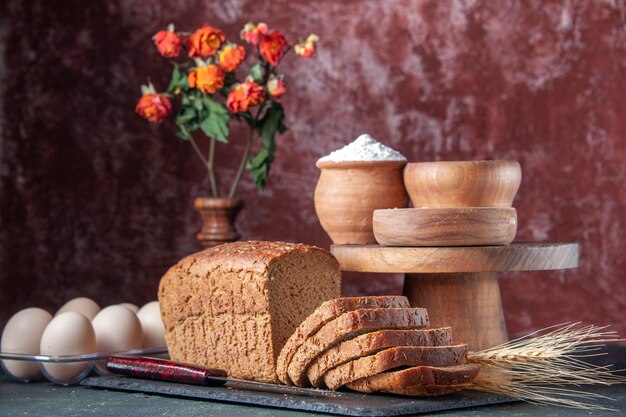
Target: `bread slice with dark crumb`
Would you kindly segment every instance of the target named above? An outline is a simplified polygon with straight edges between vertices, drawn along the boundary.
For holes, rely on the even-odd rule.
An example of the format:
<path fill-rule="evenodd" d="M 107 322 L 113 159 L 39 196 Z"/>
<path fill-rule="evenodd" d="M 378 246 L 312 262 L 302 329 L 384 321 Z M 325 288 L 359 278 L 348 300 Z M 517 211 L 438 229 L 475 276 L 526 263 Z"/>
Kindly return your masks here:
<path fill-rule="evenodd" d="M 471 387 L 471 382 L 477 377 L 481 365 L 471 364 L 446 367 L 419 366 L 396 371 L 386 372 L 353 381 L 345 385 L 350 389 L 366 393 L 380 392 L 404 395 L 442 395 Z"/>
<path fill-rule="evenodd" d="M 459 365 L 466 363 L 467 345 L 457 345 L 455 346 L 405 346 L 390 348 L 379 352 L 373 355 L 367 356 L 348 362 L 329 371 L 323 377 L 325 385 L 330 389 L 334 390 L 356 380 L 379 374 L 391 369 L 412 366 L 424 366 L 445 367 Z"/>
<path fill-rule="evenodd" d="M 436 329 L 420 330 L 384 330 L 367 333 L 345 341 L 334 347 L 329 349 L 317 357 L 307 370 L 307 376 L 313 386 L 320 388 L 323 384 L 323 376 L 332 369 L 347 362 L 375 353 L 388 348 L 402 346 L 447 346 L 452 344 L 452 333 L 450 327 Z"/>
<path fill-rule="evenodd" d="M 426 309 L 420 308 L 380 308 L 378 309 L 361 309 L 345 313 L 321 327 L 318 332 L 307 338 L 294 355 L 288 366 L 288 374 L 292 383 L 298 386 L 309 386 L 306 373 L 311 363 L 321 354 L 328 349 L 344 341 L 365 333 L 387 329 L 416 329 L 428 327 L 428 315 Z"/>
<path fill-rule="evenodd" d="M 288 374 L 288 366 L 293 356 L 297 350 L 305 341 L 309 337 L 318 331 L 322 326 L 346 312 L 361 309 L 388 308 L 409 308 L 410 306 L 407 298 L 403 296 L 370 296 L 366 297 L 347 297 L 332 299 L 324 302 L 309 316 L 299 325 L 295 331 L 289 338 L 282 349 L 277 360 L 277 376 L 280 381 L 286 384 L 291 384 Z"/>

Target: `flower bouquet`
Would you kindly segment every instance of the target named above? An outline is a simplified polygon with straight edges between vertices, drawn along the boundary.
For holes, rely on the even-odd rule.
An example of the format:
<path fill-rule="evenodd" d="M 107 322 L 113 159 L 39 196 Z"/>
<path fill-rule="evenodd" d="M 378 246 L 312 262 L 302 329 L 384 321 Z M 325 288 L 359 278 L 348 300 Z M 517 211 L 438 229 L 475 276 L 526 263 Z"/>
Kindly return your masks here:
<path fill-rule="evenodd" d="M 228 41 L 223 31 L 206 24 L 192 33 L 176 32 L 173 25 L 157 33 L 153 39 L 159 54 L 171 60 L 173 68 L 170 83 L 165 92 L 158 92 L 151 83 L 142 86 L 142 95 L 136 106 L 136 112 L 151 122 L 160 122 L 173 112 L 172 100 L 176 99 L 177 108 L 174 120 L 178 128 L 177 136 L 190 142 L 194 150 L 207 169 L 212 197 L 220 197 L 215 174 L 215 151 L 216 141 L 229 143 L 229 124 L 232 119 L 245 122 L 249 128 L 243 154 L 227 197 L 233 199 L 245 168 L 249 171 L 259 191 L 264 189 L 276 148 L 275 136 L 286 130 L 283 107 L 279 100 L 286 91 L 283 76 L 277 72 L 277 67 L 285 56 L 292 50 L 299 56 L 307 58 L 315 54 L 318 36 L 312 35 L 291 44 L 282 33 L 276 30 L 270 31 L 265 23 L 247 23 L 240 33 L 241 40 L 254 47 L 254 62 L 244 72 L 242 64 L 250 53 L 241 45 Z M 210 141 L 207 154 L 203 153 L 195 135 L 200 130 Z M 256 132 L 260 140 L 258 148 L 253 152 L 253 139 Z M 239 69 L 245 74 L 243 79 L 236 74 Z M 181 49 L 186 49 L 186 54 L 181 54 Z"/>

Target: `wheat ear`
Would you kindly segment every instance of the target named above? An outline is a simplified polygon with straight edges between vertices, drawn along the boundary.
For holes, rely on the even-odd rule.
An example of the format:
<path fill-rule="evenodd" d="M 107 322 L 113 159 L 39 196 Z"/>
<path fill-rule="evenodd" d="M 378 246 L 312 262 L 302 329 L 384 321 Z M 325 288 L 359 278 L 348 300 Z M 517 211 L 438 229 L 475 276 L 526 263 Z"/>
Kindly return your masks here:
<path fill-rule="evenodd" d="M 574 408 L 614 410 L 592 403 L 593 400 L 608 398 L 601 395 L 570 388 L 591 384 L 609 385 L 626 382 L 626 378 L 616 375 L 612 367 L 591 365 L 581 359 L 586 357 L 602 355 L 598 350 L 607 342 L 620 341 L 616 332 L 606 330 L 609 326 L 601 327 L 591 325 L 580 327 L 579 322 L 548 327 L 523 337 L 483 351 L 468 353 L 468 362 L 481 365 L 480 373 L 473 383 L 475 389 L 510 396 L 533 403 L 556 405 Z"/>

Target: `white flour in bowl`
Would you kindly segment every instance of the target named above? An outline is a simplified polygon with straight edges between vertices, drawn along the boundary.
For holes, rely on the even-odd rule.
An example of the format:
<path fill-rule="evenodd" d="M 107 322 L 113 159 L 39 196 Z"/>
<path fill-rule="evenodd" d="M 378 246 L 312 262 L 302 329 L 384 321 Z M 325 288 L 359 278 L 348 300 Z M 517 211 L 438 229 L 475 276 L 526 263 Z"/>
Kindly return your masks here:
<path fill-rule="evenodd" d="M 399 161 L 406 161 L 406 159 L 402 154 L 395 150 L 382 144 L 368 134 L 362 134 L 355 140 L 349 144 L 319 159 L 320 162 L 327 161 L 339 162 L 350 161 L 382 161 L 386 160 Z"/>

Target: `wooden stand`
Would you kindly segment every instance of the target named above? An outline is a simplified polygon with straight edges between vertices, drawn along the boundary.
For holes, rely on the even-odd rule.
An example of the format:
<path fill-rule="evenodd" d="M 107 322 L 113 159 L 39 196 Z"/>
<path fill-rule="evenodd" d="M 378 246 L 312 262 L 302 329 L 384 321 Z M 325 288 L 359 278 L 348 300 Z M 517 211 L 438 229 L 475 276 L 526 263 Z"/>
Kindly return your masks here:
<path fill-rule="evenodd" d="M 428 308 L 431 327 L 452 326 L 454 339 L 457 343 L 467 343 L 471 351 L 477 351 L 498 345 L 508 340 L 497 275 L 498 271 L 515 271 L 548 270 L 574 268 L 578 266 L 578 244 L 515 243 L 506 246 L 438 247 L 384 247 L 376 245 L 332 245 L 331 251 L 338 259 L 343 270 L 366 272 L 406 273 L 404 291 L 412 306 Z"/>
<path fill-rule="evenodd" d="M 498 280 L 496 273 L 460 273 L 456 274 L 406 274 L 404 288 L 404 293 L 409 299 L 412 305 L 428 308 L 431 327 L 439 327 L 452 326 L 454 339 L 459 342 L 468 343 L 470 349 L 475 351 L 500 344 L 508 340 L 506 326 L 504 319 Z"/>

